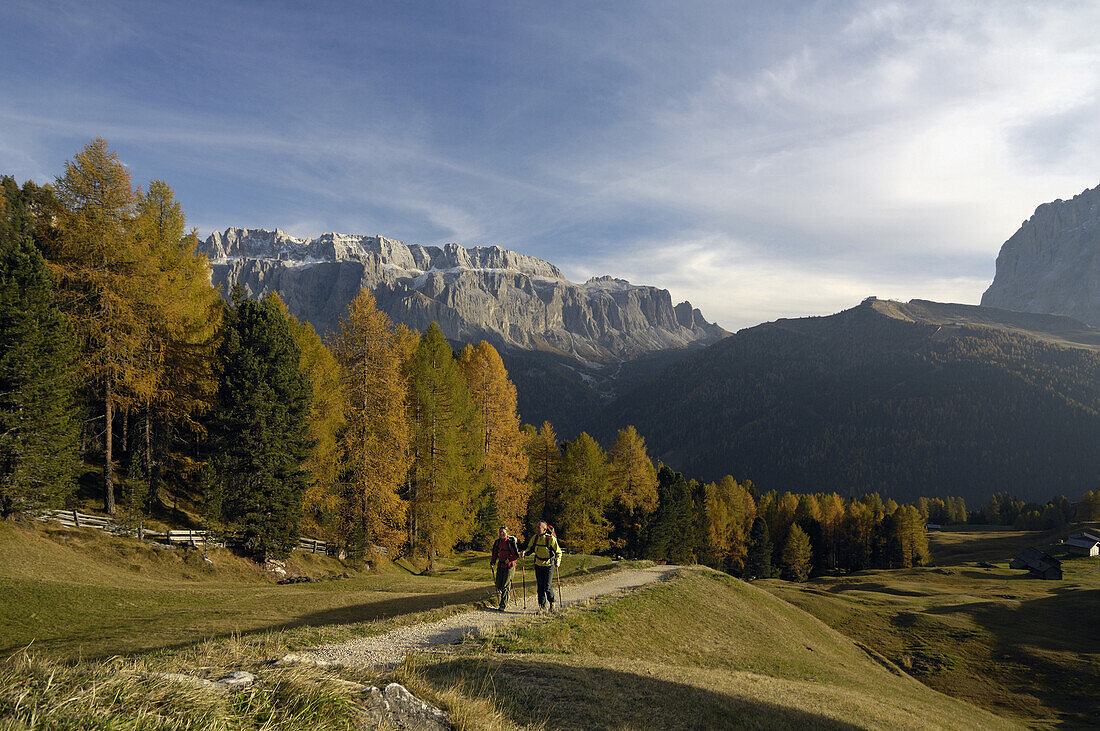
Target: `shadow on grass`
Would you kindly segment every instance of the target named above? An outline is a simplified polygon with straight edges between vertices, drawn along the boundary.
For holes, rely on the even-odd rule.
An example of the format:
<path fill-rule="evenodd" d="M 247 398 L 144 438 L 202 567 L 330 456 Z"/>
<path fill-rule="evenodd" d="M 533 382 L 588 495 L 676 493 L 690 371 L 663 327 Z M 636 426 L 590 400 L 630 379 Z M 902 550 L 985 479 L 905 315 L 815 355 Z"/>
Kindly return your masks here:
<path fill-rule="evenodd" d="M 971 562 L 975 563 L 983 560 L 997 562 L 1006 562 L 1024 548 L 1034 546 L 1046 550 L 1060 538 L 1071 532 L 1068 526 L 1059 529 L 1029 532 L 1008 531 L 1008 535 L 998 535 L 994 533 L 982 533 L 973 540 L 955 544 L 937 544 L 933 538 L 932 554 L 934 565 L 951 566 Z"/>
<path fill-rule="evenodd" d="M 460 684 L 464 693 L 493 701 L 518 725 L 545 723 L 550 729 L 636 728 L 687 729 L 736 728 L 798 728 L 852 729 L 857 727 L 814 714 L 757 700 L 731 696 L 690 685 L 617 670 L 595 667 L 576 667 L 547 660 L 503 659 L 484 660 L 463 658 L 430 665 L 421 669 L 428 681 L 443 686 Z"/>
<path fill-rule="evenodd" d="M 59 657 L 80 657 L 90 660 L 100 660 L 115 655 L 179 649 L 209 639 L 221 639 L 237 635 L 247 637 L 276 631 L 293 630 L 309 627 L 322 627 L 385 619 L 439 608 L 443 606 L 468 604 L 485 599 L 488 593 L 482 587 L 453 592 L 403 596 L 309 612 L 245 629 L 231 618 L 218 617 L 217 628 L 201 628 L 202 616 L 189 626 L 170 623 L 159 625 L 148 617 L 127 622 L 112 621 L 93 637 L 88 637 L 86 627 L 81 637 L 59 636 L 33 639 L 33 644 Z M 10 638 L 0 638 L 0 656 L 6 656 L 27 646 L 27 638 L 21 637 L 9 642 Z"/>
<path fill-rule="evenodd" d="M 1046 596 L 1023 601 L 1017 606 L 991 601 L 925 609 L 928 614 L 965 613 L 992 634 L 996 642 L 995 654 L 1004 673 L 998 680 L 1017 692 L 1033 695 L 1068 722 L 1093 727 L 1100 716 L 1100 695 L 1096 690 L 1100 685 L 1100 625 L 1096 621 L 1097 610 L 1100 606 L 1100 590 L 1057 586 Z"/>
<path fill-rule="evenodd" d="M 913 590 L 909 590 L 887 585 L 882 583 L 866 582 L 862 583 L 838 583 L 827 590 L 832 593 L 841 593 L 849 591 L 857 591 L 874 592 L 899 596 L 914 597 L 923 597 L 935 594 L 937 592 L 926 592 Z"/>

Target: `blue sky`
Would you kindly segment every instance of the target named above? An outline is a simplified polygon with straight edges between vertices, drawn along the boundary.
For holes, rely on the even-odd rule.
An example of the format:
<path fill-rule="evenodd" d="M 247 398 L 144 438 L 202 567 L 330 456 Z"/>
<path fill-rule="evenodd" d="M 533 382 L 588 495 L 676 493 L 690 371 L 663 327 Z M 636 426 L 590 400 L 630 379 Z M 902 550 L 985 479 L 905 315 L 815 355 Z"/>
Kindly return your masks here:
<path fill-rule="evenodd" d="M 778 317 L 831 313 L 871 296 L 977 302 L 991 278 L 999 246 L 1039 204 L 1100 184 L 1100 5 L 1094 3 L 572 2 L 29 2 L 0 3 L 0 172 L 44 182 L 55 177 L 75 151 L 94 136 L 104 136 L 140 181 L 169 181 L 201 235 L 230 226 L 278 228 L 302 237 L 332 231 L 386 235 L 411 243 L 498 244 L 552 260 L 576 281 L 603 272 L 667 288 L 731 330 Z"/>

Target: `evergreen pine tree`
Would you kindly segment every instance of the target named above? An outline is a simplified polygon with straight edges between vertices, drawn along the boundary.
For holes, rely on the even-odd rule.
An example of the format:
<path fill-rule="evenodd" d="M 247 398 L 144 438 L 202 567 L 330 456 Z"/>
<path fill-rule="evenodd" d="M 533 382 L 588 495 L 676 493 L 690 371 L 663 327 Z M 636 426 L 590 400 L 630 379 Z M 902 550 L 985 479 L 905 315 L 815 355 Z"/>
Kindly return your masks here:
<path fill-rule="evenodd" d="M 767 523 L 762 517 L 757 517 L 753 522 L 749 535 L 749 543 L 745 571 L 745 578 L 751 579 L 758 578 L 768 578 L 773 575 L 772 562 L 773 547 Z"/>
<path fill-rule="evenodd" d="M 339 506 L 340 492 L 338 488 L 338 437 L 344 425 L 344 406 L 341 388 L 341 369 L 332 353 L 316 333 L 311 324 L 300 321 L 290 315 L 281 299 L 273 293 L 270 297 L 286 314 L 291 333 L 300 352 L 300 369 L 302 376 L 310 382 L 312 395 L 309 419 L 309 438 L 313 445 L 307 467 L 312 479 L 303 498 L 303 529 L 314 535 L 323 535 L 329 540 L 338 541 Z"/>
<path fill-rule="evenodd" d="M 33 222 L 26 196 L 9 176 L 2 179 L 0 190 L 0 517 L 19 510 L 60 506 L 75 488 L 74 476 L 79 466 L 74 400 L 76 354 L 71 329 L 55 303 L 52 281 L 47 265 L 32 238 Z"/>
<path fill-rule="evenodd" d="M 646 555 L 653 560 L 665 560 L 675 563 L 686 564 L 694 562 L 694 506 L 691 486 L 683 475 L 663 465 L 658 469 L 658 507 L 650 527 Z"/>
<path fill-rule="evenodd" d="M 299 370 L 300 355 L 283 312 L 274 301 L 243 300 L 228 313 L 225 337 L 219 352 L 222 369 L 217 405 L 210 426 L 213 479 L 216 483 L 221 517 L 228 528 L 241 534 L 246 552 L 259 560 L 285 556 L 296 544 L 302 511 L 302 497 L 310 477 L 305 468 L 312 446 L 308 437 L 311 385 Z"/>

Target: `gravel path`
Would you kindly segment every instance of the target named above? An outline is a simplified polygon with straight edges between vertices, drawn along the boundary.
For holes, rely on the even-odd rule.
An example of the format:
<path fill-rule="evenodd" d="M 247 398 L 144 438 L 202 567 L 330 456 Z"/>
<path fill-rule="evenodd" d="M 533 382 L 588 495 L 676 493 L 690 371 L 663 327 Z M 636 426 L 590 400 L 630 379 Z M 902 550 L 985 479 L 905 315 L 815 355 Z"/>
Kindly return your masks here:
<path fill-rule="evenodd" d="M 513 622 L 536 614 L 537 602 L 534 596 L 527 596 L 527 611 L 522 610 L 522 603 L 509 608 L 505 613 L 488 610 L 474 610 L 432 622 L 398 628 L 382 635 L 359 638 L 344 643 L 324 646 L 298 653 L 292 658 L 296 661 L 357 667 L 379 666 L 388 668 L 403 662 L 408 653 L 427 650 L 437 646 L 454 644 L 467 635 L 476 634 L 507 622 Z M 602 595 L 635 588 L 667 578 L 678 567 L 672 566 L 658 566 L 644 569 L 629 569 L 580 584 L 563 586 L 563 602 L 566 606 Z M 518 588 L 518 582 L 513 582 L 513 587 Z"/>

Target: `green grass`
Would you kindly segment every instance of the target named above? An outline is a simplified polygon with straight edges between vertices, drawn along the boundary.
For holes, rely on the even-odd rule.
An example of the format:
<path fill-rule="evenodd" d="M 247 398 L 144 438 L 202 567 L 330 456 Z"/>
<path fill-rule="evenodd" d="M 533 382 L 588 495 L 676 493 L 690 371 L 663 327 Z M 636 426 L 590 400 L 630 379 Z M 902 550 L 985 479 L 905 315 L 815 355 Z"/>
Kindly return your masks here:
<path fill-rule="evenodd" d="M 1051 544 L 1057 534 L 974 529 L 930 534 L 934 562 L 940 566 L 897 571 L 865 571 L 852 576 L 819 578 L 800 585 L 776 581 L 760 582 L 762 586 L 892 661 L 932 688 L 1032 724 L 1093 724 L 1100 713 L 1100 630 L 1095 618 L 1100 602 L 1100 560 L 1063 558 L 1064 580 L 1046 581 L 1029 578 L 1026 572 L 1007 568 L 1007 559 L 1029 544 L 1057 551 Z M 977 561 L 991 561 L 997 568 L 978 568 Z"/>
<path fill-rule="evenodd" d="M 685 570 L 674 580 L 623 597 L 574 608 L 548 620 L 508 627 L 486 638 L 468 641 L 456 657 L 424 656 L 417 673 L 436 688 L 459 688 L 471 697 L 491 703 L 515 725 L 545 724 L 548 728 L 795 728 L 814 727 L 837 728 L 998 728 L 1012 725 L 984 711 L 936 692 L 894 668 L 887 667 L 828 626 L 758 588 L 723 575 L 703 570 Z"/>
<path fill-rule="evenodd" d="M 322 579 L 314 583 L 277 585 L 253 563 L 224 550 L 211 551 L 212 565 L 203 562 L 202 552 L 182 549 L 167 551 L 133 539 L 110 536 L 94 529 L 72 530 L 48 524 L 20 527 L 0 521 L 0 654 L 32 644 L 56 657 L 103 657 L 180 646 L 241 632 L 301 631 L 303 637 L 331 639 L 371 631 L 372 621 L 432 611 L 437 614 L 461 610 L 491 597 L 492 589 L 487 555 L 471 552 L 442 561 L 443 570 L 431 576 L 415 574 L 397 565 L 381 564 L 377 571 L 361 572 L 328 557 L 294 553 L 289 560 L 289 570 Z M 609 560 L 590 556 L 567 556 L 563 564 L 564 581 L 579 581 L 620 567 Z"/>

